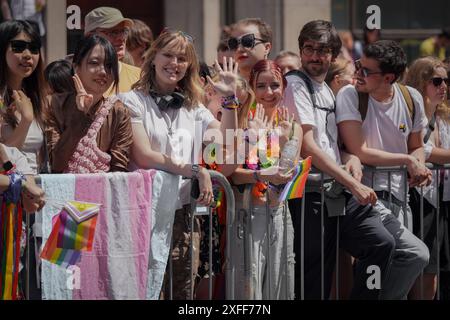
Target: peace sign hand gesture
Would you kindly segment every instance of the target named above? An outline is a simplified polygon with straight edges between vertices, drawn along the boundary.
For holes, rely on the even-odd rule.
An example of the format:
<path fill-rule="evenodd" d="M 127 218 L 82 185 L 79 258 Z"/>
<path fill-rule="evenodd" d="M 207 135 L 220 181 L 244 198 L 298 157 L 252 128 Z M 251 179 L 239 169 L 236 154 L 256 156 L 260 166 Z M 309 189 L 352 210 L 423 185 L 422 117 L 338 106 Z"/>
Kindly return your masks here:
<path fill-rule="evenodd" d="M 210 85 L 221 95 L 225 97 L 235 95 L 236 91 L 238 75 L 238 63 L 234 61 L 230 56 L 227 63 L 227 60 L 225 56 L 223 59 L 223 69 L 219 64 L 217 60 L 215 62 L 215 68 L 219 75 L 219 79 L 216 83 L 207 75 L 207 79 Z"/>
<path fill-rule="evenodd" d="M 93 95 L 87 93 L 81 81 L 81 80 L 77 74 L 76 73 L 73 77 L 74 82 L 77 94 L 76 96 L 76 100 L 77 108 L 81 111 L 85 113 L 87 113 L 93 103 Z"/>

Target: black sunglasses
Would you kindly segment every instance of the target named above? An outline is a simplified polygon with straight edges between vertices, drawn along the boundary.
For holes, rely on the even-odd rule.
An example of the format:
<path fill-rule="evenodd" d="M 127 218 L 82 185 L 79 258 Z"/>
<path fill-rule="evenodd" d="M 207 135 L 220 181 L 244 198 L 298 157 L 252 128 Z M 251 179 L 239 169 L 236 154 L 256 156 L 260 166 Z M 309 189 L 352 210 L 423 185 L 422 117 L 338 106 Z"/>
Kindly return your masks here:
<path fill-rule="evenodd" d="M 446 84 L 448 86 L 450 86 L 450 82 L 449 78 L 433 77 L 431 80 L 433 84 L 433 85 L 437 87 L 441 85 L 444 80 Z"/>
<path fill-rule="evenodd" d="M 29 42 L 22 40 L 11 40 L 10 42 L 12 51 L 15 53 L 21 53 L 27 49 L 33 54 L 39 54 L 41 46 L 40 43 L 34 42 Z"/>
<path fill-rule="evenodd" d="M 376 74 L 383 74 L 383 72 L 381 71 L 371 71 L 371 70 L 367 68 L 362 66 L 360 60 L 356 60 L 358 61 L 355 61 L 355 72 L 359 72 L 360 71 L 364 78 L 366 78 L 371 75 Z"/>
<path fill-rule="evenodd" d="M 255 38 L 254 34 L 248 34 L 246 35 L 245 35 L 240 38 L 229 38 L 228 41 L 228 46 L 230 50 L 236 50 L 240 44 L 245 48 L 251 49 L 252 48 L 257 44 L 256 41 L 260 41 L 262 44 L 264 41 L 263 39 Z"/>

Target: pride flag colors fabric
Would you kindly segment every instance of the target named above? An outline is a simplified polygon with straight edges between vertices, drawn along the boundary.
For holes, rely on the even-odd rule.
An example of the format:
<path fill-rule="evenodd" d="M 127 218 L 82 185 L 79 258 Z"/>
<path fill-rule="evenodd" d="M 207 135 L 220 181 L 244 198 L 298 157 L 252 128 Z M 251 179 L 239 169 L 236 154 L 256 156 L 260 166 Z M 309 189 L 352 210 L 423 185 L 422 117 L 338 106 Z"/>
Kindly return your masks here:
<path fill-rule="evenodd" d="M 48 198 L 57 199 L 61 202 L 76 201 L 83 203 L 100 204 L 98 214 L 79 224 L 74 221 L 66 208 L 46 206 L 43 211 L 43 239 L 50 246 L 44 249 L 43 255 L 52 253 L 51 260 L 61 261 L 60 265 L 42 259 L 42 299 L 86 300 L 135 299 L 145 299 L 147 291 L 151 228 L 152 183 L 154 171 L 139 171 L 128 173 L 119 172 L 94 174 L 77 174 L 41 175 L 42 186 Z M 87 208 L 80 207 L 76 210 L 82 211 Z M 58 247 L 63 247 L 62 253 L 58 251 Z M 66 285 L 73 280 L 73 286 Z M 62 268 L 68 264 L 71 268 Z M 75 256 L 78 251 L 79 257 Z"/>
<path fill-rule="evenodd" d="M 291 199 L 300 198 L 303 196 L 303 192 L 311 166 L 312 160 L 310 155 L 309 157 L 299 162 L 296 168 L 292 179 L 286 185 L 279 197 L 279 201 L 285 201 Z"/>
<path fill-rule="evenodd" d="M 41 258 L 61 266 L 66 267 L 76 264 L 81 256 L 81 251 L 92 251 L 94 237 L 97 220 L 97 216 L 91 216 L 91 218 L 79 223 L 73 219 L 66 208 L 67 205 L 73 210 L 79 212 L 84 209 L 88 208 L 90 212 L 98 212 L 100 205 L 87 204 L 77 201 L 69 201 L 61 212 L 57 216 L 53 217 L 53 227 L 49 238 L 47 241 L 41 254 Z"/>
<path fill-rule="evenodd" d="M 20 203 L 12 203 L 2 198 L 0 217 L 0 300 L 15 300 L 19 298 L 19 276 L 20 254 L 20 242 L 22 234 L 22 223 L 23 211 Z"/>

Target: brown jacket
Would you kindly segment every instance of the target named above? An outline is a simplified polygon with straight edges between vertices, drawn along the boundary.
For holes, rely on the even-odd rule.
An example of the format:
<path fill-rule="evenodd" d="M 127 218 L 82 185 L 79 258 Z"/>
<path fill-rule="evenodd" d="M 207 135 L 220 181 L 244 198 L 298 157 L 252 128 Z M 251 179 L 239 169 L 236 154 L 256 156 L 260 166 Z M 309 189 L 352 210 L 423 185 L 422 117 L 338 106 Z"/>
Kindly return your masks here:
<path fill-rule="evenodd" d="M 46 119 L 47 124 L 45 130 L 47 141 L 50 165 L 53 173 L 62 173 L 67 167 L 68 162 L 81 138 L 85 136 L 91 124 L 95 118 L 95 114 L 100 104 L 93 106 L 91 110 L 86 114 L 79 110 L 76 105 L 74 93 L 53 94 Z M 110 171 L 127 171 L 130 155 L 132 140 L 132 134 L 131 123 L 128 109 L 118 100 L 110 111 L 98 133 L 96 140 L 100 150 L 111 155 Z"/>

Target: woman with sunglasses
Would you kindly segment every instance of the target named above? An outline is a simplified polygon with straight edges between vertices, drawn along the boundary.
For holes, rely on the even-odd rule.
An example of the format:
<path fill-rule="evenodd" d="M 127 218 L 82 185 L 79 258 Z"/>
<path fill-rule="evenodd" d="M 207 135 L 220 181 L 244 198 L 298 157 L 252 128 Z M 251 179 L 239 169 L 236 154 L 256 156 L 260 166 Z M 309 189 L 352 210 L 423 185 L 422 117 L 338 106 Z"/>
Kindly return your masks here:
<path fill-rule="evenodd" d="M 199 182 L 199 196 L 197 200 L 198 205 L 209 206 L 213 199 L 211 178 L 207 170 L 197 165 L 199 155 L 195 153 L 194 144 L 201 146 L 205 132 L 221 132 L 226 138 L 226 129 L 236 129 L 238 103 L 235 96 L 236 92 L 237 66 L 232 59 L 223 61 L 223 70 L 216 61 L 216 67 L 219 74 L 219 81 L 215 83 L 208 77 L 208 81 L 222 97 L 222 118 L 220 123 L 201 103 L 203 95 L 199 73 L 199 65 L 192 37 L 181 31 L 165 30 L 152 44 L 146 54 L 141 78 L 134 86 L 134 90 L 121 96 L 122 101 L 130 110 L 132 119 L 133 139 L 131 168 L 155 169 L 162 170 L 182 177 L 197 178 Z M 174 283 L 173 299 L 189 299 L 192 285 L 189 267 L 190 263 L 189 255 L 179 255 L 189 250 L 190 236 L 188 218 L 190 211 L 190 180 L 180 180 L 179 194 L 175 195 L 176 207 L 173 238 L 174 248 L 172 252 Z M 220 165 L 222 174 L 227 175 L 235 170 L 236 165 Z M 196 219 L 194 230 L 194 246 L 198 249 L 198 219 Z M 169 281 L 166 281 L 165 298 L 169 297 Z M 216 149 L 216 154 L 224 154 L 220 143 Z M 198 262 L 198 251 L 196 251 L 194 260 Z M 196 274 L 195 265 L 192 274 Z"/>
<path fill-rule="evenodd" d="M 270 26 L 262 20 L 258 18 L 248 18 L 246 19 L 242 19 L 231 26 L 230 38 L 228 40 L 228 46 L 230 50 L 234 51 L 234 57 L 237 63 L 239 63 L 239 74 L 247 80 L 249 80 L 251 70 L 256 63 L 261 60 L 267 59 L 272 46 L 272 30 Z"/>
<path fill-rule="evenodd" d="M 436 186 L 437 173 L 433 170 L 433 181 L 430 186 L 424 188 L 424 207 L 423 225 L 421 227 L 420 210 L 420 189 L 410 189 L 410 204 L 413 211 L 413 225 L 415 235 L 420 236 L 422 227 L 424 231 L 423 238 L 430 251 L 430 262 L 424 270 L 423 283 L 423 297 L 421 297 L 421 278 L 417 280 L 410 294 L 410 298 L 432 300 L 436 294 L 437 286 L 437 277 L 438 267 L 442 271 L 450 271 L 450 245 L 446 240 L 449 235 L 448 224 L 450 204 L 450 191 L 449 174 L 448 170 L 439 175 L 439 191 Z M 446 66 L 438 59 L 432 56 L 416 59 L 410 67 L 406 80 L 406 84 L 417 89 L 423 96 L 426 114 L 429 124 L 424 131 L 425 155 L 427 161 L 437 164 L 450 164 L 450 111 L 446 102 L 448 85 L 450 84 L 447 74 Z M 437 197 L 439 192 L 439 235 L 436 231 Z M 438 266 L 438 247 L 440 251 L 440 263 Z"/>
<path fill-rule="evenodd" d="M 260 60 L 253 68 L 250 75 L 250 84 L 255 94 L 257 105 L 255 109 L 251 111 L 251 119 L 248 123 L 249 133 L 254 126 L 265 128 L 265 134 L 259 136 L 258 142 L 249 153 L 245 164 L 242 168 L 238 168 L 232 176 L 232 180 L 235 185 L 254 184 L 252 191 L 252 232 L 253 239 L 251 256 L 253 296 L 240 296 L 236 298 L 245 299 L 293 299 L 294 286 L 293 229 L 287 201 L 279 201 L 279 197 L 284 185 L 292 178 L 292 171 L 298 159 L 301 146 L 302 135 L 300 126 L 293 122 L 293 116 L 289 115 L 287 109 L 280 107 L 286 85 L 286 81 L 279 66 L 271 60 Z M 289 140 L 296 144 L 296 154 L 291 160 L 291 167 L 282 168 L 279 154 L 283 152 Z M 236 203 L 243 203 L 242 187 L 235 191 Z M 242 244 L 236 239 L 236 252 L 243 252 Z M 267 141 L 265 150 L 258 150 L 265 141 Z M 270 234 L 266 233 L 268 224 L 270 228 Z M 243 274 L 243 270 L 238 270 L 236 274 Z M 240 295 L 245 291 L 242 290 L 236 294 Z M 249 135 L 250 145 L 252 139 Z M 262 121 L 263 125 L 257 123 Z"/>
<path fill-rule="evenodd" d="M 44 137 L 44 121 L 43 116 L 45 99 L 45 83 L 43 75 L 43 60 L 41 54 L 41 45 L 40 36 L 30 23 L 18 19 L 0 24 L 0 75 L 0 112 L 1 116 L 0 125 L 0 142 L 10 147 L 16 147 L 27 160 L 31 173 L 36 174 L 47 171 L 47 156 Z M 40 294 L 35 278 L 36 270 L 35 255 L 31 253 L 30 270 L 30 298 L 35 299 L 40 299 Z M 40 216 L 30 215 L 30 228 L 34 231 L 32 236 L 39 237 L 41 233 L 33 226 L 35 219 L 39 220 Z M 33 252 L 35 241 L 30 241 L 30 251 Z M 25 279 L 25 271 L 21 276 Z"/>
<path fill-rule="evenodd" d="M 43 117 L 44 101 L 44 92 L 43 61 L 40 52 L 41 44 L 39 35 L 31 25 L 25 21 L 14 20 L 0 24 L 0 59 L 2 66 L 0 76 L 0 98 L 5 106 L 0 112 L 2 116 L 0 132 L 1 142 L 8 146 L 16 147 L 26 156 L 31 167 L 35 174 L 40 172 L 44 162 L 45 156 L 43 131 L 44 127 Z"/>
<path fill-rule="evenodd" d="M 117 90 L 118 76 L 118 61 L 116 53 L 111 43 L 101 36 L 93 35 L 80 40 L 73 57 L 73 69 L 75 74 L 73 78 L 75 90 L 71 92 L 53 95 L 47 118 L 48 118 L 46 131 L 51 167 L 53 173 L 92 173 L 122 171 L 128 171 L 129 158 L 132 136 L 130 117 L 128 110 L 116 97 L 104 97 L 112 84 Z"/>

